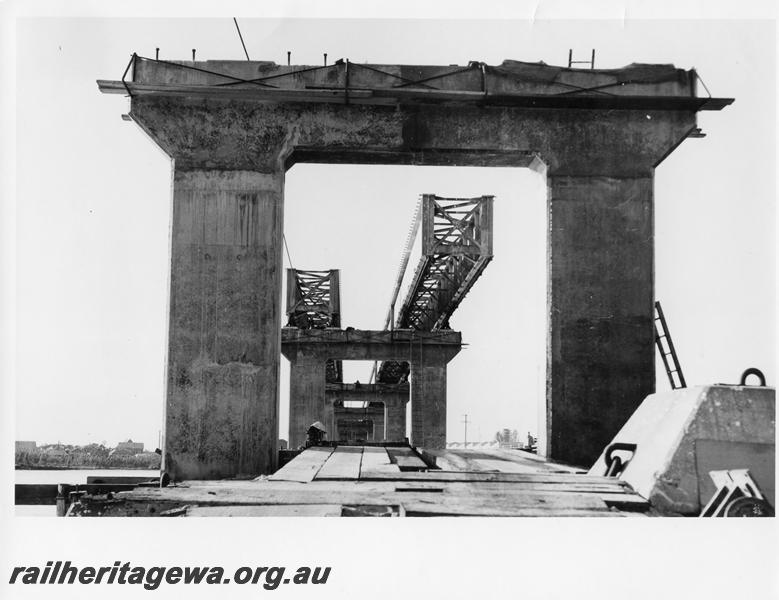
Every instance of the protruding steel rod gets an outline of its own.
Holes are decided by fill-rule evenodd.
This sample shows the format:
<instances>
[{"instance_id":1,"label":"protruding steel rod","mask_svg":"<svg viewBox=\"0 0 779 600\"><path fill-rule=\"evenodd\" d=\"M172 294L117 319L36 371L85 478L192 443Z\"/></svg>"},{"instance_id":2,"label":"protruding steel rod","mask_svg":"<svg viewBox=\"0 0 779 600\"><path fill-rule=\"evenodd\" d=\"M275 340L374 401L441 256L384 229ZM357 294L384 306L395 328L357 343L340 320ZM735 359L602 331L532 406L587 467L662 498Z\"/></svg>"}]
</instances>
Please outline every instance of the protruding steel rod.
<instances>
[{"instance_id":1,"label":"protruding steel rod","mask_svg":"<svg viewBox=\"0 0 779 600\"><path fill-rule=\"evenodd\" d=\"M236 18L234 17L233 19L243 48L247 61L249 61L250 60L244 41Z\"/></svg>"}]
</instances>

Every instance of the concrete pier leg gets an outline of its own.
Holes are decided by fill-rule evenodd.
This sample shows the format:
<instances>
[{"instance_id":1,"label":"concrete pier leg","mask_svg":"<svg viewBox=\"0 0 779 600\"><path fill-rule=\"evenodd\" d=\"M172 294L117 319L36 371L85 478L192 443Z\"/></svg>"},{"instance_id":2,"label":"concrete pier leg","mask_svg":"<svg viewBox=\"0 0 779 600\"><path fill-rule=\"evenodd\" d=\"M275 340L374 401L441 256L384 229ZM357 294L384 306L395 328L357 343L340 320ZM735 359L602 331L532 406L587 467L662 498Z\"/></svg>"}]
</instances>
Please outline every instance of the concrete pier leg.
<instances>
[{"instance_id":1,"label":"concrete pier leg","mask_svg":"<svg viewBox=\"0 0 779 600\"><path fill-rule=\"evenodd\" d=\"M645 397L654 392L655 376L653 313L654 279L653 176L625 178L556 176L548 173L550 233L549 238L549 317L547 394L545 438L539 435L539 452L556 459L584 466L591 465Z\"/></svg>"},{"instance_id":2,"label":"concrete pier leg","mask_svg":"<svg viewBox=\"0 0 779 600\"><path fill-rule=\"evenodd\" d=\"M321 421L327 430L327 436L330 440L334 434L334 415L332 402L325 402L326 359L317 357L301 357L296 360L292 360L290 366L290 403L289 430L290 448L298 448L306 441L306 433L310 425L316 421Z\"/></svg>"},{"instance_id":3,"label":"concrete pier leg","mask_svg":"<svg viewBox=\"0 0 779 600\"><path fill-rule=\"evenodd\" d=\"M275 469L278 432L278 397L280 338L280 294L284 172L269 173L242 171L176 170L174 174L171 249L170 314L166 402L164 467L175 480L216 478L267 473Z\"/></svg>"},{"instance_id":4,"label":"concrete pier leg","mask_svg":"<svg viewBox=\"0 0 779 600\"><path fill-rule=\"evenodd\" d=\"M446 364L426 361L424 365L411 365L411 393L412 413L411 442L414 446L432 449L446 448Z\"/></svg>"},{"instance_id":5,"label":"concrete pier leg","mask_svg":"<svg viewBox=\"0 0 779 600\"><path fill-rule=\"evenodd\" d=\"M380 410L374 412L371 416L373 422L372 441L385 441L385 426L386 420L384 407Z\"/></svg>"},{"instance_id":6,"label":"concrete pier leg","mask_svg":"<svg viewBox=\"0 0 779 600\"><path fill-rule=\"evenodd\" d=\"M391 402L385 401L385 420L386 426L385 439L388 441L402 441L406 436L406 406L407 400Z\"/></svg>"}]
</instances>

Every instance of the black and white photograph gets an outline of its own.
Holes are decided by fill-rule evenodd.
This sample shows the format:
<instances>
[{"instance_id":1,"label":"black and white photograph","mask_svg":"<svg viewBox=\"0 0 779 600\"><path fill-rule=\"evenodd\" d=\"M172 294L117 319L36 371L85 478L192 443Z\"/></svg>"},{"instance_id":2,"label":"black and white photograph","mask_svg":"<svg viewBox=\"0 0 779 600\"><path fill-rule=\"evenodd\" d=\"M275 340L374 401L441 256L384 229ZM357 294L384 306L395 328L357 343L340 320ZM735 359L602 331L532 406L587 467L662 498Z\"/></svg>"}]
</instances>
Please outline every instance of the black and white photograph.
<instances>
[{"instance_id":1,"label":"black and white photograph","mask_svg":"<svg viewBox=\"0 0 779 600\"><path fill-rule=\"evenodd\" d=\"M17 2L3 6L1 268L4 502L3 598L163 595L230 598L270 591L291 597L601 598L772 597L776 592L775 458L776 312L776 21L773 7L678 6L652 12L633 3L548 3L377 7L280 2L277 6L95 5Z\"/></svg>"}]
</instances>

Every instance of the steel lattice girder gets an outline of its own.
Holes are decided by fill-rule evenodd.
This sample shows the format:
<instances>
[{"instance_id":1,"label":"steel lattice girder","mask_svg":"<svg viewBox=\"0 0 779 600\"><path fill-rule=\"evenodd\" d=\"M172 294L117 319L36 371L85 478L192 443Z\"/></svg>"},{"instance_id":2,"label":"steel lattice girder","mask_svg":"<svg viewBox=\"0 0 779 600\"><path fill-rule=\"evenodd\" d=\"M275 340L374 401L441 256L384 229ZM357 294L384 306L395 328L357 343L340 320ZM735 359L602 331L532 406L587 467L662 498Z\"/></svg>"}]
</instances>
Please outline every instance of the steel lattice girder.
<instances>
[{"instance_id":1,"label":"steel lattice girder","mask_svg":"<svg viewBox=\"0 0 779 600\"><path fill-rule=\"evenodd\" d=\"M304 329L336 327L340 329L340 273L337 269L321 271L287 269L287 304L288 326ZM343 381L342 361L326 360L326 382L331 383L338 383Z\"/></svg>"},{"instance_id":2,"label":"steel lattice girder","mask_svg":"<svg viewBox=\"0 0 779 600\"><path fill-rule=\"evenodd\" d=\"M409 291L397 316L395 328L428 331L448 328L450 318L464 297L493 258L492 235L493 196L483 196L475 198L445 198L432 195L422 195L422 255L416 269ZM395 383L405 378L410 370L408 364L385 361L379 370L377 381L385 383Z\"/></svg>"}]
</instances>

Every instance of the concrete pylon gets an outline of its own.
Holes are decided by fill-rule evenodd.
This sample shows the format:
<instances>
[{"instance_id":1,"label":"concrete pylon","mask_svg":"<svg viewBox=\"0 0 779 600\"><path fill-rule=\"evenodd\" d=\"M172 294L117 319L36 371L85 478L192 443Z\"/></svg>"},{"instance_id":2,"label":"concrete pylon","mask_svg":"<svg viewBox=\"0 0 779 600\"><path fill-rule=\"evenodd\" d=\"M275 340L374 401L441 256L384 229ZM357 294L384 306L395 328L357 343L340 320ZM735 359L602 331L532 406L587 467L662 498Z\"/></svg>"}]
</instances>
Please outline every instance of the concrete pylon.
<instances>
[{"instance_id":1,"label":"concrete pylon","mask_svg":"<svg viewBox=\"0 0 779 600\"><path fill-rule=\"evenodd\" d=\"M549 292L548 373L549 399L546 408L546 425L539 434L539 453L567 462L588 466L613 437L615 425L626 421L646 396L655 391L653 306L654 302L653 187L652 171L590 176L569 176L563 164L554 170L547 173L549 205Z\"/></svg>"},{"instance_id":2,"label":"concrete pylon","mask_svg":"<svg viewBox=\"0 0 779 600\"><path fill-rule=\"evenodd\" d=\"M446 360L441 356L437 361L427 357L424 364L411 364L410 380L411 388L411 442L413 446L429 449L441 449L446 447L446 408L447 404L446 371Z\"/></svg>"},{"instance_id":3,"label":"concrete pylon","mask_svg":"<svg viewBox=\"0 0 779 600\"><path fill-rule=\"evenodd\" d=\"M406 407L409 400L409 396L407 392L403 398L399 398L389 395L384 395L380 396L380 400L384 402L385 410L385 439L388 441L402 441L407 437L406 432Z\"/></svg>"},{"instance_id":4,"label":"concrete pylon","mask_svg":"<svg viewBox=\"0 0 779 600\"><path fill-rule=\"evenodd\" d=\"M173 206L171 246L170 312L166 400L164 469L175 479L203 479L256 474L274 469L277 443L278 395L280 341L279 337L283 170L259 172L175 168L173 183Z\"/></svg>"},{"instance_id":5,"label":"concrete pylon","mask_svg":"<svg viewBox=\"0 0 779 600\"><path fill-rule=\"evenodd\" d=\"M327 431L327 437L332 438L334 428L332 402L328 408L325 398L326 368L326 357L318 356L301 356L290 360L290 393L289 438L290 448L297 448L304 444L306 437L306 433L311 424L317 421L322 421Z\"/></svg>"}]
</instances>

